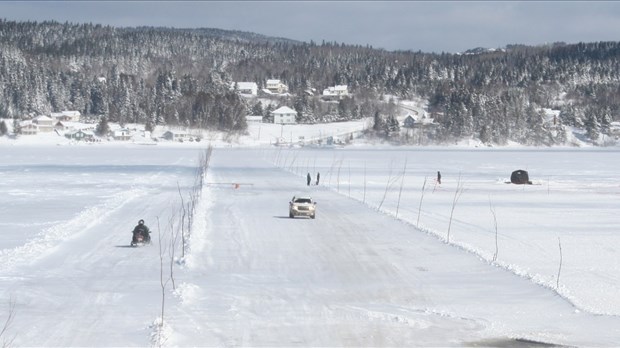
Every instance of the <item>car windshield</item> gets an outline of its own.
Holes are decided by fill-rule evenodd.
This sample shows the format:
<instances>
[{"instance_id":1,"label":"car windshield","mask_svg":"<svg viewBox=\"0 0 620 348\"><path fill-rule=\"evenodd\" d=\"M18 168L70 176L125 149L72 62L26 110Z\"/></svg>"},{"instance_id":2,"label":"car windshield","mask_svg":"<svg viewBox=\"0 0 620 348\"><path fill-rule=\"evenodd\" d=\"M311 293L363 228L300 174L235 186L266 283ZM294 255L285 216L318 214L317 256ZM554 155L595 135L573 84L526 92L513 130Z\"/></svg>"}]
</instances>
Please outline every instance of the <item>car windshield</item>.
<instances>
[{"instance_id":1,"label":"car windshield","mask_svg":"<svg viewBox=\"0 0 620 348\"><path fill-rule=\"evenodd\" d=\"M311 203L311 199L307 198L299 198L295 200L295 203Z\"/></svg>"}]
</instances>

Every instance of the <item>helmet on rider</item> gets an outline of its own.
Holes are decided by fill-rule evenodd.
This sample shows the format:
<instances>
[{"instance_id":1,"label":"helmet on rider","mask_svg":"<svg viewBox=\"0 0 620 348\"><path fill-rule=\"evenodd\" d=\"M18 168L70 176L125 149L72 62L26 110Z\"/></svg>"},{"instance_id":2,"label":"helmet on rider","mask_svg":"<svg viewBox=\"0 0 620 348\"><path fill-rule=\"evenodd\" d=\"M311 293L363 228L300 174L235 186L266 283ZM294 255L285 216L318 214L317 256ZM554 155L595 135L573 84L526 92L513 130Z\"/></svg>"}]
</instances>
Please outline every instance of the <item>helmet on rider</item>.
<instances>
[{"instance_id":1,"label":"helmet on rider","mask_svg":"<svg viewBox=\"0 0 620 348\"><path fill-rule=\"evenodd\" d=\"M145 224L144 223L144 220L142 219L140 220L139 220L138 224L141 225Z\"/></svg>"}]
</instances>

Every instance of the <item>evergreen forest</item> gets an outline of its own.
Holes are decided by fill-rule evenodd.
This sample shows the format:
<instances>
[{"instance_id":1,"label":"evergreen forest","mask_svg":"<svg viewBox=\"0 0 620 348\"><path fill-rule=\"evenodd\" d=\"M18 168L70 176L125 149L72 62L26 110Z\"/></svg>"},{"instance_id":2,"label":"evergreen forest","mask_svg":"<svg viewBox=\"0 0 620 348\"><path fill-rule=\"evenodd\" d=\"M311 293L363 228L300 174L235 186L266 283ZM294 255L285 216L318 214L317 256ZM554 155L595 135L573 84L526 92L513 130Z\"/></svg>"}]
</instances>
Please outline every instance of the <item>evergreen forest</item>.
<instances>
[{"instance_id":1,"label":"evergreen forest","mask_svg":"<svg viewBox=\"0 0 620 348\"><path fill-rule=\"evenodd\" d=\"M474 49L459 54L412 51L388 51L371 47L332 42L301 42L244 32L213 29L182 29L151 27L122 28L92 24L45 22L19 22L0 19L0 118L25 119L38 115L65 110L77 110L95 122L104 116L109 122L144 124L151 128L157 125L174 125L241 133L247 128L245 115L263 115L268 119L274 107L286 105L296 110L298 123L333 122L365 118L375 119L374 132L387 136L400 126L394 123L396 108L386 95L405 99L422 98L428 101L428 113L436 122L432 138L439 143L476 137L485 143L502 145L510 141L530 145L553 145L566 143L565 127L579 127L592 141L611 133L612 122L620 120L620 42L556 43L534 46L510 44L500 50ZM279 79L289 87L289 94L275 97L273 103L265 105L255 99L244 98L230 85L237 81L255 81L261 90L268 79ZM347 84L351 97L326 102L319 97L323 88ZM543 108L560 110L558 118L551 121L545 118Z\"/></svg>"}]
</instances>

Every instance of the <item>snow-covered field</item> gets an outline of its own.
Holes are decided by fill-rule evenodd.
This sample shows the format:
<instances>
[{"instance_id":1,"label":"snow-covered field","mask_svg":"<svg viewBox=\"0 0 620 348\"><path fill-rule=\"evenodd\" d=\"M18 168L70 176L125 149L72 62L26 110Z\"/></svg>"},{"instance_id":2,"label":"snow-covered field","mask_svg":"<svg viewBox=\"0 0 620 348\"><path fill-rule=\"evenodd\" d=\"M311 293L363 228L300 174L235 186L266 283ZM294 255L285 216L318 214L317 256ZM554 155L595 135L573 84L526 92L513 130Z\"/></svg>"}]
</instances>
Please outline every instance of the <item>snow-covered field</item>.
<instances>
[{"instance_id":1,"label":"snow-covered field","mask_svg":"<svg viewBox=\"0 0 620 348\"><path fill-rule=\"evenodd\" d=\"M356 146L341 148L255 146L251 147L215 147L184 258L178 244L174 256L167 249L171 227L181 218L180 193L186 195L194 185L199 159L208 143L143 145L127 144L64 145L0 143L0 329L10 312L14 315L0 341L15 346L484 346L529 345L533 341L572 346L617 346L620 341L620 236L618 232L620 194L618 148L543 149ZM317 219L289 219L287 208L291 196L308 192L318 201ZM130 231L141 217L153 231L154 245L129 249ZM505 184L515 169L528 169L533 185ZM167 279L172 259L173 277L163 289L164 327L159 329L162 312L161 269ZM319 185L306 186L306 173L322 173ZM442 184L435 184L436 171L442 172ZM249 137L266 137L265 128Z\"/></svg>"}]
</instances>

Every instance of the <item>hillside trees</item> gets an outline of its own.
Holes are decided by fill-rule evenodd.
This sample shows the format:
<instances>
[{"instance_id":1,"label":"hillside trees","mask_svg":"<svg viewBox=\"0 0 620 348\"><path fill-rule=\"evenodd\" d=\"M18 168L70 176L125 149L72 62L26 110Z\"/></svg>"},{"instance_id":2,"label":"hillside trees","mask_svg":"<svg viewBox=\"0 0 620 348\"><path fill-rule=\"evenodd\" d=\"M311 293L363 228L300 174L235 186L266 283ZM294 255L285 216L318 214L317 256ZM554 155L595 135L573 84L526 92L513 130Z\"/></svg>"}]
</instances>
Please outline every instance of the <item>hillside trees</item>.
<instances>
[{"instance_id":1,"label":"hillside trees","mask_svg":"<svg viewBox=\"0 0 620 348\"><path fill-rule=\"evenodd\" d=\"M525 143L550 143L552 128L528 111L527 107L562 109L561 119L565 126L576 126L585 120L592 129L596 128L592 113L596 114L599 132L609 133L611 122L620 120L620 42L607 42L570 44L558 43L541 46L510 45L505 50L468 52L464 54L433 54L405 51L390 52L367 47L325 42L318 44L263 37L255 34L208 29L120 28L99 25L46 22L16 22L0 20L0 103L2 116L20 118L65 109L75 109L86 115L108 116L110 122L156 124L173 124L238 131L244 128L243 114L260 112L240 98L229 95L231 81L254 81L262 88L268 78L279 78L295 96L283 101L301 114L300 122L329 122L375 116L377 109L387 117L390 113L378 96L391 95L407 98L417 95L429 99L429 112L436 116L442 140L467 137L482 137L484 141L501 144L510 141ZM323 88L345 83L354 97L334 102L324 102L317 96ZM263 115L269 120L269 106L262 106ZM314 87L315 96L305 94Z\"/></svg>"},{"instance_id":2,"label":"hillside trees","mask_svg":"<svg viewBox=\"0 0 620 348\"><path fill-rule=\"evenodd\" d=\"M378 110L376 110L373 117L373 130L376 132L386 129L386 123L385 121Z\"/></svg>"},{"instance_id":3,"label":"hillside trees","mask_svg":"<svg viewBox=\"0 0 620 348\"><path fill-rule=\"evenodd\" d=\"M106 136L110 130L110 129L107 117L103 116L100 120L96 127L95 131L98 135L102 136Z\"/></svg>"},{"instance_id":4,"label":"hillside trees","mask_svg":"<svg viewBox=\"0 0 620 348\"><path fill-rule=\"evenodd\" d=\"M545 124L545 115L543 111L537 109L533 104L529 104L525 111L526 113L526 121L529 126L524 135L523 143L529 144L537 146L546 145L551 145L550 140L550 135L547 128Z\"/></svg>"},{"instance_id":5,"label":"hillside trees","mask_svg":"<svg viewBox=\"0 0 620 348\"><path fill-rule=\"evenodd\" d=\"M13 119L13 133L16 137L19 134L21 134L21 128L22 128L20 123L19 118L15 117Z\"/></svg>"},{"instance_id":6,"label":"hillside trees","mask_svg":"<svg viewBox=\"0 0 620 348\"><path fill-rule=\"evenodd\" d=\"M4 120L1 120L0 123L0 136L3 136L7 134L8 132L8 128Z\"/></svg>"},{"instance_id":7,"label":"hillside trees","mask_svg":"<svg viewBox=\"0 0 620 348\"><path fill-rule=\"evenodd\" d=\"M599 117L598 110L594 107L588 107L585 112L586 112L586 119L584 124L586 131L588 137L593 140L597 140L601 133L601 127L599 121Z\"/></svg>"}]
</instances>

